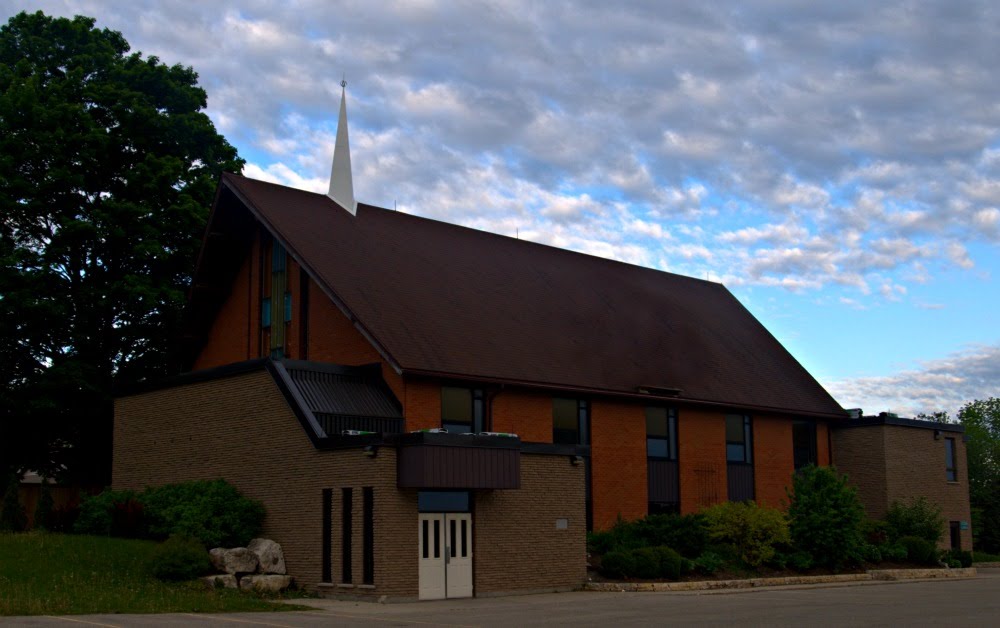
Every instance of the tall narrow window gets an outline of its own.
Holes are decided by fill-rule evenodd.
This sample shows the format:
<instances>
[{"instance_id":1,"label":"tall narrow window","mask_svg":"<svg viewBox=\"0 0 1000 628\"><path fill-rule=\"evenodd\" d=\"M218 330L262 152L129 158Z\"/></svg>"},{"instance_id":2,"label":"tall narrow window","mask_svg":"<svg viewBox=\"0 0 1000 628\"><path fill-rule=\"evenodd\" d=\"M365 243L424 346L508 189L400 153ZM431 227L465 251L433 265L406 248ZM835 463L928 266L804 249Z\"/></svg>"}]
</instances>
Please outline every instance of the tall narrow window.
<instances>
[{"instance_id":1,"label":"tall narrow window","mask_svg":"<svg viewBox=\"0 0 1000 628\"><path fill-rule=\"evenodd\" d=\"M817 445L816 426L815 422L806 420L793 421L792 431L794 468L798 470L810 464L817 464Z\"/></svg>"},{"instance_id":2,"label":"tall narrow window","mask_svg":"<svg viewBox=\"0 0 1000 628\"><path fill-rule=\"evenodd\" d=\"M374 585L374 500L373 487L363 487L363 584Z\"/></svg>"},{"instance_id":3,"label":"tall narrow window","mask_svg":"<svg viewBox=\"0 0 1000 628\"><path fill-rule=\"evenodd\" d=\"M748 415L726 415L726 430L726 454L728 462L745 463L752 463L751 419Z\"/></svg>"},{"instance_id":4,"label":"tall narrow window","mask_svg":"<svg viewBox=\"0 0 1000 628\"><path fill-rule=\"evenodd\" d=\"M342 488L342 575L341 579L342 583L348 584L352 583L353 578L352 567L352 538L353 534L352 527L353 515L352 508L353 492L352 488Z\"/></svg>"},{"instance_id":5,"label":"tall narrow window","mask_svg":"<svg viewBox=\"0 0 1000 628\"><path fill-rule=\"evenodd\" d=\"M677 455L676 448L676 414L674 408L648 407L645 409L646 421L646 428L647 458L670 460L676 460Z\"/></svg>"},{"instance_id":6,"label":"tall narrow window","mask_svg":"<svg viewBox=\"0 0 1000 628\"><path fill-rule=\"evenodd\" d=\"M268 329L271 325L271 302L270 298L262 298L261 321L262 328Z\"/></svg>"},{"instance_id":7,"label":"tall narrow window","mask_svg":"<svg viewBox=\"0 0 1000 628\"><path fill-rule=\"evenodd\" d=\"M946 465L946 473L947 481L952 482L957 482L956 447L954 438L949 437L945 439Z\"/></svg>"},{"instance_id":8,"label":"tall narrow window","mask_svg":"<svg viewBox=\"0 0 1000 628\"><path fill-rule=\"evenodd\" d=\"M309 326L309 319L308 315L309 305L309 288L310 280L307 273L304 269L300 269L299 280L300 293L299 318L299 358L303 360L308 360Z\"/></svg>"},{"instance_id":9,"label":"tall narrow window","mask_svg":"<svg viewBox=\"0 0 1000 628\"><path fill-rule=\"evenodd\" d=\"M322 581L327 583L332 582L332 538L332 489L322 489L322 536Z\"/></svg>"},{"instance_id":10,"label":"tall narrow window","mask_svg":"<svg viewBox=\"0 0 1000 628\"><path fill-rule=\"evenodd\" d=\"M483 420L484 412L484 394L482 389L474 389L458 387L443 386L441 396L441 425L451 433L459 433L480 432L484 430Z\"/></svg>"},{"instance_id":11,"label":"tall narrow window","mask_svg":"<svg viewBox=\"0 0 1000 628\"><path fill-rule=\"evenodd\" d=\"M589 433L590 429L590 421L589 402L583 400L563 398L553 398L553 443L562 444L569 444L590 445Z\"/></svg>"},{"instance_id":12,"label":"tall narrow window","mask_svg":"<svg viewBox=\"0 0 1000 628\"><path fill-rule=\"evenodd\" d=\"M672 408L658 407L647 407L645 411L646 427L648 514L664 514L679 512L679 477L677 459L676 410Z\"/></svg>"},{"instance_id":13,"label":"tall narrow window","mask_svg":"<svg viewBox=\"0 0 1000 628\"><path fill-rule=\"evenodd\" d=\"M271 324L270 343L270 357L279 359L285 356L286 340L286 327L291 315L291 299L287 289L287 254L285 249L278 241L273 241L271 252L271 266L270 315L269 320Z\"/></svg>"}]
</instances>

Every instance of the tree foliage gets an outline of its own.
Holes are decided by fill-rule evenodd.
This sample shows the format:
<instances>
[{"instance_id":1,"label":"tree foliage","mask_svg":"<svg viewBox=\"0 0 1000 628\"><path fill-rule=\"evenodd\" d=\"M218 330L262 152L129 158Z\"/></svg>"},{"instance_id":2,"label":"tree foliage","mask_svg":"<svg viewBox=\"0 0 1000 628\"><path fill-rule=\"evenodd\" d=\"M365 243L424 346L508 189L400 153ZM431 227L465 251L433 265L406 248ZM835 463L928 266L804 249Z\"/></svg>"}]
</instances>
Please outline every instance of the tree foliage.
<instances>
[{"instance_id":1,"label":"tree foliage","mask_svg":"<svg viewBox=\"0 0 1000 628\"><path fill-rule=\"evenodd\" d=\"M241 171L243 162L205 114L206 97L192 68L161 63L157 57L132 52L120 32L95 28L94 18L55 18L39 13L18 13L0 31L0 472L31 467L52 474L64 466L93 480L106 481L110 461L111 391L113 386L170 373L182 306L216 184L221 171Z\"/></svg>"},{"instance_id":2,"label":"tree foliage","mask_svg":"<svg viewBox=\"0 0 1000 628\"><path fill-rule=\"evenodd\" d=\"M970 498L973 509L973 531L975 535L975 547L979 550L990 552L1000 552L1000 398L993 397L983 400L976 400L968 403L960 409L958 416L968 438L966 445Z\"/></svg>"},{"instance_id":3,"label":"tree foliage","mask_svg":"<svg viewBox=\"0 0 1000 628\"><path fill-rule=\"evenodd\" d=\"M790 523L790 531L792 542L798 549L809 553L814 563L836 569L846 565L861 562L864 543L863 526L865 514L856 489L848 483L847 477L840 475L831 468L810 465L800 470L793 479L793 486L789 494L790 503L787 515Z\"/></svg>"}]
</instances>

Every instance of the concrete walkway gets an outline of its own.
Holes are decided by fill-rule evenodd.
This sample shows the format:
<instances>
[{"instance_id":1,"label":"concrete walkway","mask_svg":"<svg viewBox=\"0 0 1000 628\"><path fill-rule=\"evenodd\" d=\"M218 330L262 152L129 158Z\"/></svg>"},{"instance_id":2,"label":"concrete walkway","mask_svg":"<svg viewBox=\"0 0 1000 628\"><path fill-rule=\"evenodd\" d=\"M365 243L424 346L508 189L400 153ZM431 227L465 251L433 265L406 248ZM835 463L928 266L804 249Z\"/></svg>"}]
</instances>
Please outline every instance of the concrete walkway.
<instances>
[{"instance_id":1,"label":"concrete walkway","mask_svg":"<svg viewBox=\"0 0 1000 628\"><path fill-rule=\"evenodd\" d=\"M326 600L305 600L317 610L281 613L122 615L0 618L0 627L35 626L66 628L90 626L113 628L189 626L197 627L253 628L258 625L291 628L322 626L522 626L547 625L598 626L645 626L665 623L698 626L733 624L756 626L943 626L996 625L1000 616L1000 570L982 569L975 579L938 581L874 582L692 592L645 593L608 593L586 592L384 605Z\"/></svg>"}]
</instances>

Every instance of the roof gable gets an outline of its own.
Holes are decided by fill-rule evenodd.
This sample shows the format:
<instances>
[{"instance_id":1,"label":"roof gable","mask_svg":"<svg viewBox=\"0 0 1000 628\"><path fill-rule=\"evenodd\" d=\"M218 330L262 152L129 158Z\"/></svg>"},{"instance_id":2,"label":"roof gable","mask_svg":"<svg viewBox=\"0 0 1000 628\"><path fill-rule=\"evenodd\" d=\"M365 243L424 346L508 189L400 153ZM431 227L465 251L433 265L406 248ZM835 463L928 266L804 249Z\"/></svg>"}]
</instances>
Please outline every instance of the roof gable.
<instances>
[{"instance_id":1,"label":"roof gable","mask_svg":"<svg viewBox=\"0 0 1000 628\"><path fill-rule=\"evenodd\" d=\"M361 204L354 218L325 196L227 174L222 181L287 249L395 366L406 372L555 386L596 392L635 393L640 386L682 389L678 399L751 408L762 408L830 416L842 416L842 409L761 324L720 284L635 266Z\"/></svg>"}]
</instances>

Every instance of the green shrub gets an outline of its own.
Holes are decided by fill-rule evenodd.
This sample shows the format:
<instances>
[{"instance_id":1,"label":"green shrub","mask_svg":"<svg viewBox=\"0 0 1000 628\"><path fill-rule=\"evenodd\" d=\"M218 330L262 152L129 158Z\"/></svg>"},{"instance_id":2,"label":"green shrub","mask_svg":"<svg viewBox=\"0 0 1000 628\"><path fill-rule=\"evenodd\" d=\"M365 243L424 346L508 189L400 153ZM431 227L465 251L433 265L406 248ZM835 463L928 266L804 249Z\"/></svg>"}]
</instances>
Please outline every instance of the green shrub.
<instances>
[{"instance_id":1,"label":"green shrub","mask_svg":"<svg viewBox=\"0 0 1000 628\"><path fill-rule=\"evenodd\" d=\"M957 549L951 549L946 554L947 559L950 560L958 561L960 567L967 568L972 566L973 560L973 556L971 552Z\"/></svg>"},{"instance_id":2,"label":"green shrub","mask_svg":"<svg viewBox=\"0 0 1000 628\"><path fill-rule=\"evenodd\" d=\"M635 529L634 536L642 545L651 547L664 546L672 548L684 557L693 558L699 556L704 550L708 542L708 532L706 520L702 514L677 515L672 514L649 516L633 523Z\"/></svg>"},{"instance_id":3,"label":"green shrub","mask_svg":"<svg viewBox=\"0 0 1000 628\"><path fill-rule=\"evenodd\" d=\"M20 484L20 476L17 474L11 474L7 480L2 500L0 503L0 531L8 531L19 532L25 530L27 523L27 519L25 511L19 500Z\"/></svg>"},{"instance_id":4,"label":"green shrub","mask_svg":"<svg viewBox=\"0 0 1000 628\"><path fill-rule=\"evenodd\" d=\"M711 551L706 551L693 561L695 569L700 573L707 575L713 575L726 564L723 557L716 553Z\"/></svg>"},{"instance_id":5,"label":"green shrub","mask_svg":"<svg viewBox=\"0 0 1000 628\"><path fill-rule=\"evenodd\" d=\"M738 560L751 567L757 567L768 561L774 556L776 546L788 543L790 539L788 526L784 514L775 509L760 507L752 502L729 502L717 504L703 511L710 539L731 548Z\"/></svg>"},{"instance_id":6,"label":"green shrub","mask_svg":"<svg viewBox=\"0 0 1000 628\"><path fill-rule=\"evenodd\" d=\"M947 558L944 562L948 567L952 569L961 568L963 564L959 560L951 558Z\"/></svg>"},{"instance_id":7,"label":"green shrub","mask_svg":"<svg viewBox=\"0 0 1000 628\"><path fill-rule=\"evenodd\" d=\"M605 576L613 578L625 578L630 576L635 570L635 560L631 552L611 551L604 554L601 561L601 571Z\"/></svg>"},{"instance_id":8,"label":"green shrub","mask_svg":"<svg viewBox=\"0 0 1000 628\"><path fill-rule=\"evenodd\" d=\"M175 534L199 539L207 547L231 547L244 546L259 533L265 513L263 505L258 501L245 497L234 487L223 479L208 481L193 481L147 489L140 497L147 513L149 531L153 538L162 538Z\"/></svg>"},{"instance_id":9,"label":"green shrub","mask_svg":"<svg viewBox=\"0 0 1000 628\"><path fill-rule=\"evenodd\" d=\"M641 579L652 579L661 577L661 571L660 554L656 548L649 547L645 547L631 551L634 561L634 567L633 572L628 575Z\"/></svg>"},{"instance_id":10,"label":"green shrub","mask_svg":"<svg viewBox=\"0 0 1000 628\"><path fill-rule=\"evenodd\" d=\"M150 560L150 569L153 575L160 580L173 581L190 580L210 572L212 568L209 557L200 540L194 538L175 535L170 537L155 549Z\"/></svg>"},{"instance_id":11,"label":"green shrub","mask_svg":"<svg viewBox=\"0 0 1000 628\"><path fill-rule=\"evenodd\" d=\"M876 546L880 546L890 541L890 528L887 522L882 520L866 519L862 525L862 529L865 540L870 544Z\"/></svg>"},{"instance_id":12,"label":"green shrub","mask_svg":"<svg viewBox=\"0 0 1000 628\"><path fill-rule=\"evenodd\" d=\"M683 563L687 561L677 552L670 547L662 546L652 548L656 554L659 562L659 576L665 578L675 580L680 577L683 569Z\"/></svg>"},{"instance_id":13,"label":"green shrub","mask_svg":"<svg viewBox=\"0 0 1000 628\"><path fill-rule=\"evenodd\" d=\"M855 488L849 485L846 477L838 474L832 468L809 465L794 475L792 488L788 495L790 502L788 511L789 529L793 545L798 549L809 553L816 564L835 569L860 562L865 541L862 527L865 520L864 510Z\"/></svg>"},{"instance_id":14,"label":"green shrub","mask_svg":"<svg viewBox=\"0 0 1000 628\"><path fill-rule=\"evenodd\" d=\"M131 490L115 491L108 489L97 495L86 497L80 505L80 511L73 528L75 533L102 536L120 536L130 538L141 538L146 535L142 522L142 508L137 499L138 494Z\"/></svg>"},{"instance_id":15,"label":"green shrub","mask_svg":"<svg viewBox=\"0 0 1000 628\"><path fill-rule=\"evenodd\" d=\"M942 538L945 527L940 507L933 505L922 496L907 504L895 500L890 507L886 519L892 540L908 536L916 536L935 544Z\"/></svg>"},{"instance_id":16,"label":"green shrub","mask_svg":"<svg viewBox=\"0 0 1000 628\"><path fill-rule=\"evenodd\" d=\"M45 478L42 478L42 482L40 486L39 499L34 513L33 522L33 529L38 530L47 530L50 528L54 505L52 495Z\"/></svg>"},{"instance_id":17,"label":"green shrub","mask_svg":"<svg viewBox=\"0 0 1000 628\"><path fill-rule=\"evenodd\" d=\"M888 543L881 545L878 548L883 560L888 561L901 561L907 559L907 548L897 541L896 542Z\"/></svg>"},{"instance_id":18,"label":"green shrub","mask_svg":"<svg viewBox=\"0 0 1000 628\"><path fill-rule=\"evenodd\" d=\"M615 538L612 530L605 530L607 531L587 532L587 551L593 554L602 555L615 550Z\"/></svg>"},{"instance_id":19,"label":"green shrub","mask_svg":"<svg viewBox=\"0 0 1000 628\"><path fill-rule=\"evenodd\" d=\"M975 550L972 552L973 558L973 562L1000 562L1000 555L988 553L983 551Z\"/></svg>"},{"instance_id":20,"label":"green shrub","mask_svg":"<svg viewBox=\"0 0 1000 628\"><path fill-rule=\"evenodd\" d=\"M788 565L793 569L797 571L806 571L810 569L814 566L813 558L809 553L802 551L798 551L788 555Z\"/></svg>"},{"instance_id":21,"label":"green shrub","mask_svg":"<svg viewBox=\"0 0 1000 628\"><path fill-rule=\"evenodd\" d=\"M936 564L937 560L937 551L935 543L923 538L916 536L904 536L899 539L899 544L903 546L906 550L906 555L907 559L913 562L921 564Z\"/></svg>"},{"instance_id":22,"label":"green shrub","mask_svg":"<svg viewBox=\"0 0 1000 628\"><path fill-rule=\"evenodd\" d=\"M862 548L861 555L864 562L872 564L877 564L883 561L882 553L879 546L868 543L865 543Z\"/></svg>"}]
</instances>

